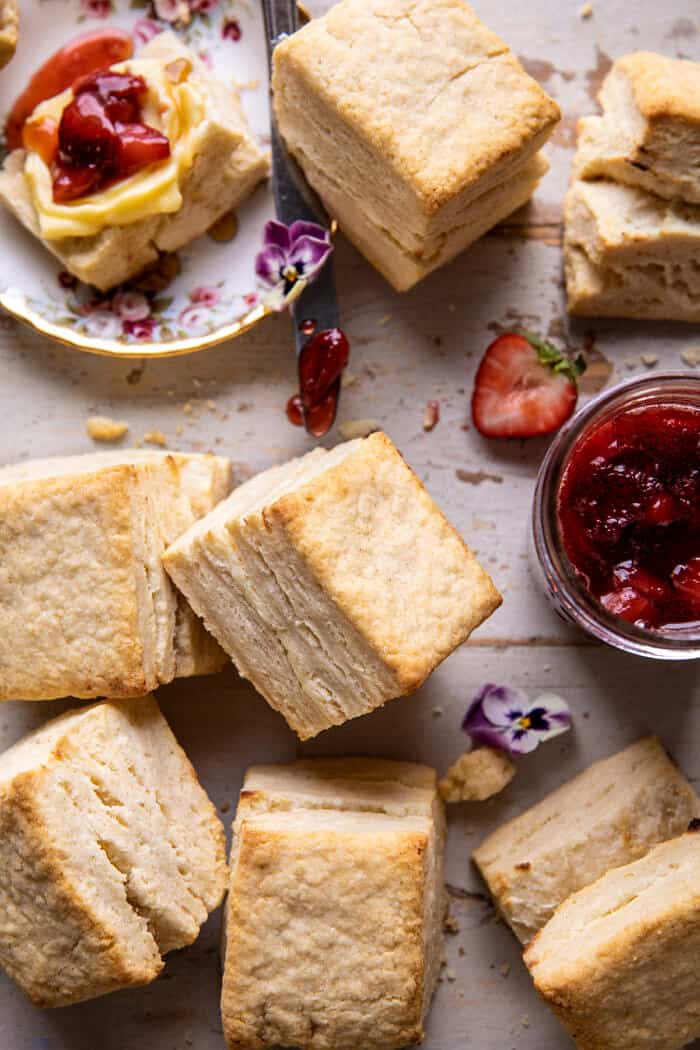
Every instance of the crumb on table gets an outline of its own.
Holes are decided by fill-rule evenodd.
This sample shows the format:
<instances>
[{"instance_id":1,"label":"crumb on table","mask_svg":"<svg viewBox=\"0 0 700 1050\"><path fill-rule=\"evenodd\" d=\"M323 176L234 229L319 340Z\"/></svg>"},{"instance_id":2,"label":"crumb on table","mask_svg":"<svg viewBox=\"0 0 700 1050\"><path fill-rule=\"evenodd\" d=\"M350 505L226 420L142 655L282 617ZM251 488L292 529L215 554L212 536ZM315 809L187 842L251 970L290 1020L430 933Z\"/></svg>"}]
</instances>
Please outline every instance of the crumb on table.
<instances>
[{"instance_id":1,"label":"crumb on table","mask_svg":"<svg viewBox=\"0 0 700 1050\"><path fill-rule=\"evenodd\" d=\"M143 442L160 446L161 447L165 447L167 443L166 438L162 431L155 429L147 432L143 438Z\"/></svg>"},{"instance_id":2,"label":"crumb on table","mask_svg":"<svg viewBox=\"0 0 700 1050\"><path fill-rule=\"evenodd\" d=\"M447 802L472 801L485 801L501 791L510 783L517 769L504 753L488 747L482 747L462 755L448 770L446 774L439 782L438 787L441 797Z\"/></svg>"},{"instance_id":3,"label":"crumb on table","mask_svg":"<svg viewBox=\"0 0 700 1050\"><path fill-rule=\"evenodd\" d=\"M117 441L127 433L129 429L128 422L116 420L106 416L90 416L86 422L86 430L89 437L95 441L110 442Z\"/></svg>"}]
</instances>

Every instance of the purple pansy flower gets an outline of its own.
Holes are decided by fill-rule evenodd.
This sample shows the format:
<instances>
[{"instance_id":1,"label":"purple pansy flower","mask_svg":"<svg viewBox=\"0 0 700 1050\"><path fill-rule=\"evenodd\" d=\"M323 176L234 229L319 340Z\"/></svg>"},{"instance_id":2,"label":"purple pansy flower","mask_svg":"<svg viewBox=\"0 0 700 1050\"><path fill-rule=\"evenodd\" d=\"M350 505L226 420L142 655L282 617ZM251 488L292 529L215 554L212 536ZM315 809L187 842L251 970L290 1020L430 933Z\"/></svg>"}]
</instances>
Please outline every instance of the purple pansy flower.
<instances>
[{"instance_id":1,"label":"purple pansy flower","mask_svg":"<svg viewBox=\"0 0 700 1050\"><path fill-rule=\"evenodd\" d=\"M474 742L518 754L528 753L536 749L542 742L569 730L571 726L571 715L567 704L562 698L552 693L542 694L531 702L522 690L511 687L486 683L473 699L461 727L471 736Z\"/></svg>"},{"instance_id":2,"label":"purple pansy flower","mask_svg":"<svg viewBox=\"0 0 700 1050\"><path fill-rule=\"evenodd\" d=\"M264 247L257 255L255 264L256 274L262 287L266 289L265 302L274 309L281 310L296 298L321 269L332 250L332 246L329 231L319 225L303 221L294 222L289 226L274 220L266 222L264 233Z\"/></svg>"}]
</instances>

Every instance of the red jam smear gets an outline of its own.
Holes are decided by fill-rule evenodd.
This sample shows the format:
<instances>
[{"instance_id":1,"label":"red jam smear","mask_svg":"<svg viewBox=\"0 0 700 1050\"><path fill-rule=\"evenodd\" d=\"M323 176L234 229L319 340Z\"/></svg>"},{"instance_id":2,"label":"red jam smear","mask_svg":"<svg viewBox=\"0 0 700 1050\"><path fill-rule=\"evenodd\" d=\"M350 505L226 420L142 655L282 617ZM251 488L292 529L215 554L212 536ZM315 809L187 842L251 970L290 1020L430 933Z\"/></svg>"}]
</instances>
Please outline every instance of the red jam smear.
<instances>
[{"instance_id":1,"label":"red jam smear","mask_svg":"<svg viewBox=\"0 0 700 1050\"><path fill-rule=\"evenodd\" d=\"M298 369L300 390L287 402L287 417L295 425L305 425L308 432L316 437L322 437L331 427L335 419L340 392L342 373L349 360L349 343L343 332L337 328L322 330L314 334L314 321L302 321L300 327L301 333L311 335L299 353Z\"/></svg>"},{"instance_id":2,"label":"red jam smear","mask_svg":"<svg viewBox=\"0 0 700 1050\"><path fill-rule=\"evenodd\" d=\"M664 629L700 621L700 408L682 404L663 403L652 406L623 409L582 436L572 450L561 481L558 502L559 529L568 559L590 593L610 612L645 629Z\"/></svg>"},{"instance_id":3,"label":"red jam smear","mask_svg":"<svg viewBox=\"0 0 700 1050\"><path fill-rule=\"evenodd\" d=\"M53 198L56 203L66 203L100 191L110 185L170 156L170 145L167 137L141 121L141 107L147 91L146 83L141 77L103 69L80 78L72 85L74 98L64 110L56 132L52 157L48 125L54 122L44 121L37 126L25 124L23 139L26 147L31 148L35 136L39 139L40 155L50 165L53 179Z\"/></svg>"},{"instance_id":4,"label":"red jam smear","mask_svg":"<svg viewBox=\"0 0 700 1050\"><path fill-rule=\"evenodd\" d=\"M23 130L26 121L40 103L61 93L71 87L78 78L133 57L133 40L129 34L117 29L101 29L80 35L50 56L31 78L26 88L14 103L5 127L8 149L13 150L21 147L23 143Z\"/></svg>"}]
</instances>

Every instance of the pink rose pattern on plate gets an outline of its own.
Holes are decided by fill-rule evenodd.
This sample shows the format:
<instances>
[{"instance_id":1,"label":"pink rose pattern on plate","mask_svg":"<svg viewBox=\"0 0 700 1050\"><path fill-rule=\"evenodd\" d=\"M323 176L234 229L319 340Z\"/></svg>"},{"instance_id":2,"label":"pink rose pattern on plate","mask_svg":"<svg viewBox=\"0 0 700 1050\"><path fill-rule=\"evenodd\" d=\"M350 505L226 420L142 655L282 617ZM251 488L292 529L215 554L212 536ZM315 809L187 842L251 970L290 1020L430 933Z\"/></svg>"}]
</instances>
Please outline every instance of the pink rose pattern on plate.
<instances>
[{"instance_id":1,"label":"pink rose pattern on plate","mask_svg":"<svg viewBox=\"0 0 700 1050\"><path fill-rule=\"evenodd\" d=\"M65 324L68 319L75 330L97 338L129 342L150 341L161 342L209 333L239 318L252 309L258 302L257 293L227 296L224 281L209 285L198 285L187 294L170 295L168 291L151 293L124 287L109 295L96 295L94 291L74 280L64 271L58 275L58 284L67 294L60 311L67 311L68 317L62 314L56 318Z\"/></svg>"}]
</instances>

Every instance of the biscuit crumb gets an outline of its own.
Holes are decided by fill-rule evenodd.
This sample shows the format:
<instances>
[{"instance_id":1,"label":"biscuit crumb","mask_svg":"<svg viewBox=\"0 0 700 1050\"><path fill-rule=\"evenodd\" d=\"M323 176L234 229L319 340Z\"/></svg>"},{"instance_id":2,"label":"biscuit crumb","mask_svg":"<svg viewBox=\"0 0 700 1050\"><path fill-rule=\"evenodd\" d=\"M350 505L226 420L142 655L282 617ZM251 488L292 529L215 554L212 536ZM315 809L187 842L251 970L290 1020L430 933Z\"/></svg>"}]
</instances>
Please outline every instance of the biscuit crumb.
<instances>
[{"instance_id":1,"label":"biscuit crumb","mask_svg":"<svg viewBox=\"0 0 700 1050\"><path fill-rule=\"evenodd\" d=\"M350 440L356 438L363 438L376 431L381 430L381 424L377 421L373 419L357 419L353 420L348 420L340 424L338 429L342 437L346 440Z\"/></svg>"},{"instance_id":2,"label":"biscuit crumb","mask_svg":"<svg viewBox=\"0 0 700 1050\"><path fill-rule=\"evenodd\" d=\"M351 386L355 384L358 380L359 376L346 370L342 373L341 380L341 386L343 389Z\"/></svg>"},{"instance_id":3,"label":"biscuit crumb","mask_svg":"<svg viewBox=\"0 0 700 1050\"><path fill-rule=\"evenodd\" d=\"M393 314L386 314L378 320L377 324L380 326L384 326L388 324L392 319Z\"/></svg>"},{"instance_id":4,"label":"biscuit crumb","mask_svg":"<svg viewBox=\"0 0 700 1050\"><path fill-rule=\"evenodd\" d=\"M452 982L456 980L457 975L453 970L448 968L445 972L445 976L448 981Z\"/></svg>"},{"instance_id":5,"label":"biscuit crumb","mask_svg":"<svg viewBox=\"0 0 700 1050\"><path fill-rule=\"evenodd\" d=\"M167 443L165 435L157 428L146 433L143 438L143 442L145 443L157 445L161 447L165 447Z\"/></svg>"},{"instance_id":6,"label":"biscuit crumb","mask_svg":"<svg viewBox=\"0 0 700 1050\"><path fill-rule=\"evenodd\" d=\"M117 441L127 433L129 429L129 424L124 421L115 420L109 417L103 416L92 416L87 419L86 426L86 430L90 438L96 441L107 442Z\"/></svg>"},{"instance_id":7,"label":"biscuit crumb","mask_svg":"<svg viewBox=\"0 0 700 1050\"><path fill-rule=\"evenodd\" d=\"M529 1028L530 1024L529 1017L526 1015L522 1018L521 1023L523 1028Z\"/></svg>"},{"instance_id":8,"label":"biscuit crumb","mask_svg":"<svg viewBox=\"0 0 700 1050\"><path fill-rule=\"evenodd\" d=\"M446 774L438 783L438 789L441 796L446 802L473 801L483 801L492 797L504 789L514 777L516 768L505 753L488 747L482 747L462 755L448 770Z\"/></svg>"},{"instance_id":9,"label":"biscuit crumb","mask_svg":"<svg viewBox=\"0 0 700 1050\"><path fill-rule=\"evenodd\" d=\"M506 962L501 964L499 969L501 974L504 978L508 976L511 970L510 964Z\"/></svg>"},{"instance_id":10,"label":"biscuit crumb","mask_svg":"<svg viewBox=\"0 0 700 1050\"><path fill-rule=\"evenodd\" d=\"M634 369L638 366L639 362L636 358L625 358L625 367L630 370Z\"/></svg>"},{"instance_id":11,"label":"biscuit crumb","mask_svg":"<svg viewBox=\"0 0 700 1050\"><path fill-rule=\"evenodd\" d=\"M579 11L580 18L585 19L592 17L593 13L593 5L589 2L583 4Z\"/></svg>"},{"instance_id":12,"label":"biscuit crumb","mask_svg":"<svg viewBox=\"0 0 700 1050\"><path fill-rule=\"evenodd\" d=\"M443 707L437 705L432 708L432 718L440 718L443 714Z\"/></svg>"},{"instance_id":13,"label":"biscuit crumb","mask_svg":"<svg viewBox=\"0 0 700 1050\"><path fill-rule=\"evenodd\" d=\"M649 368L653 368L657 364L659 360L659 355L651 353L641 353L641 359L644 365Z\"/></svg>"},{"instance_id":14,"label":"biscuit crumb","mask_svg":"<svg viewBox=\"0 0 700 1050\"><path fill-rule=\"evenodd\" d=\"M424 431L432 431L440 420L440 413L439 402L435 400L431 400L426 403L423 420L422 427Z\"/></svg>"},{"instance_id":15,"label":"biscuit crumb","mask_svg":"<svg viewBox=\"0 0 700 1050\"><path fill-rule=\"evenodd\" d=\"M447 933L455 935L461 931L461 928L458 922L449 912L445 917L443 925L443 928Z\"/></svg>"},{"instance_id":16,"label":"biscuit crumb","mask_svg":"<svg viewBox=\"0 0 700 1050\"><path fill-rule=\"evenodd\" d=\"M700 362L700 347L693 347L681 352L681 359L687 364L692 367L696 367Z\"/></svg>"}]
</instances>

